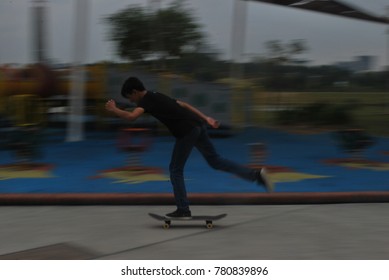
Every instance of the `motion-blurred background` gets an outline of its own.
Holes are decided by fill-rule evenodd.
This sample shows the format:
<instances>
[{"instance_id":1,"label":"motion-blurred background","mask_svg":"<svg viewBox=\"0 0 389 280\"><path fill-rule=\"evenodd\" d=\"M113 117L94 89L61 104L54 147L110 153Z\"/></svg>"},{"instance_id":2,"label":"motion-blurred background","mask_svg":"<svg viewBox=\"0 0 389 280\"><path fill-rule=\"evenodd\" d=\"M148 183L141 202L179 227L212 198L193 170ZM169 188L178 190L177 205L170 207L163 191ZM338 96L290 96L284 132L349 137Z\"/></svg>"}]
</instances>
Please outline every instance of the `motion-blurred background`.
<instances>
[{"instance_id":1,"label":"motion-blurred background","mask_svg":"<svg viewBox=\"0 0 389 280\"><path fill-rule=\"evenodd\" d=\"M165 136L165 128L147 116L130 125L104 111L105 100L115 98L121 107L131 110L133 106L119 96L120 86L129 75L141 77L148 89L160 91L179 99L184 99L222 122L221 130L211 132L213 136L224 137L238 136L248 128L280 129L287 132L311 132L335 131L334 138L338 146L361 162L361 152L374 144L374 137L388 136L389 76L389 49L388 4L386 0L364 1L253 1L223 0L169 1L165 0L129 1L76 0L72 1L19 0L0 2L0 160L2 164L2 179L18 178L15 168L47 170L51 166L38 161L50 162L49 152L41 152L49 145L68 142L80 142L90 139L113 139L112 145L126 152L142 154L150 143L142 138ZM244 150L248 155L241 161L248 162L257 156L257 164L263 164L263 145L257 142L256 151ZM245 143L262 141L263 133L244 134ZM63 157L58 150L53 158ZM134 137L143 145L134 145Z\"/></svg>"}]
</instances>

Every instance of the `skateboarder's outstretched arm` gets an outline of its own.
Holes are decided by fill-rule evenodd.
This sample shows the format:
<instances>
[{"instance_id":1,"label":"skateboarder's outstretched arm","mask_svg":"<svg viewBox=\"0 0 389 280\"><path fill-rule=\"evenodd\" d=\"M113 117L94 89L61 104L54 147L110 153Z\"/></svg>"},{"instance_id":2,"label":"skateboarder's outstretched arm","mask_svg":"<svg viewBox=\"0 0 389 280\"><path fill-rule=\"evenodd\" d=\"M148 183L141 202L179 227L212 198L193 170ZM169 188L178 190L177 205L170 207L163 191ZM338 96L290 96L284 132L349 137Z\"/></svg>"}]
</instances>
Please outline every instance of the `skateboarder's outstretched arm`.
<instances>
[{"instance_id":1,"label":"skateboarder's outstretched arm","mask_svg":"<svg viewBox=\"0 0 389 280\"><path fill-rule=\"evenodd\" d=\"M126 111L118 108L114 100L110 100L105 104L106 110L107 110L113 113L119 117L130 121L134 121L135 120L144 113L144 109L140 107L137 107L131 112Z\"/></svg>"},{"instance_id":2,"label":"skateboarder's outstretched arm","mask_svg":"<svg viewBox=\"0 0 389 280\"><path fill-rule=\"evenodd\" d=\"M189 104L185 102L177 100L177 103L182 107L187 109L191 111L197 115L202 119L208 123L212 128L217 128L220 126L220 122L208 116L207 116L200 111Z\"/></svg>"}]
</instances>

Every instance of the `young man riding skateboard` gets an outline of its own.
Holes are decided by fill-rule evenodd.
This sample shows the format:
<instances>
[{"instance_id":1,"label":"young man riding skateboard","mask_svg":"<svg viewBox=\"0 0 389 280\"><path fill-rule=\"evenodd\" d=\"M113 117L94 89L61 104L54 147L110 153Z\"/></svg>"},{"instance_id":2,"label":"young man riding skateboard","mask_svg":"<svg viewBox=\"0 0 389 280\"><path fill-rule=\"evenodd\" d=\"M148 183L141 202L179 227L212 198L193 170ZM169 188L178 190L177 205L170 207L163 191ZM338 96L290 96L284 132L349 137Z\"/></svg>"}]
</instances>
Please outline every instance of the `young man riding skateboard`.
<instances>
[{"instance_id":1,"label":"young man riding skateboard","mask_svg":"<svg viewBox=\"0 0 389 280\"><path fill-rule=\"evenodd\" d=\"M119 117L132 122L145 113L149 113L165 125L176 139L169 167L171 183L172 183L177 210L166 215L167 217L178 218L191 218L191 213L185 185L183 172L185 164L193 148L197 148L207 162L212 168L234 174L244 179L264 185L269 193L273 190L273 185L268 176L265 169L253 169L243 166L221 157L216 151L207 133L206 124L216 129L220 125L218 121L204 114L189 104L178 100L173 99L161 93L146 90L142 82L137 77L129 77L122 86L121 95L130 101L137 104L137 107L131 112L119 109L114 100L109 100L106 104L106 109Z\"/></svg>"}]
</instances>

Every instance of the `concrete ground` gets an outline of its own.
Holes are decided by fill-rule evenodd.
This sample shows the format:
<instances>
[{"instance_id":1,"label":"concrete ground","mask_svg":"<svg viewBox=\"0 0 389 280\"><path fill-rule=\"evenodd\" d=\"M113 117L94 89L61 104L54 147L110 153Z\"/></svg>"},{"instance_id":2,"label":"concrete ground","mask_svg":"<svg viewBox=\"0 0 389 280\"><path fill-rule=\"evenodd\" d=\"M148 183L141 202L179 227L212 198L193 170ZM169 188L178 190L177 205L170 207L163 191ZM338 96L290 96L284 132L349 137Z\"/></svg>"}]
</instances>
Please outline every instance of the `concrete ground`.
<instances>
[{"instance_id":1,"label":"concrete ground","mask_svg":"<svg viewBox=\"0 0 389 280\"><path fill-rule=\"evenodd\" d=\"M26 206L12 206L0 207L0 259L112 259L116 260L137 259L141 260L154 259L200 259L215 259L318 260L364 259L385 260L389 259L389 204L377 203L351 204L225 206L192 206L192 213L198 215L228 213L227 218L215 222L214 229L207 229L202 222L172 222L171 228L166 230L162 227L163 223L150 218L147 212L164 213L174 210L171 206Z\"/></svg>"}]
</instances>

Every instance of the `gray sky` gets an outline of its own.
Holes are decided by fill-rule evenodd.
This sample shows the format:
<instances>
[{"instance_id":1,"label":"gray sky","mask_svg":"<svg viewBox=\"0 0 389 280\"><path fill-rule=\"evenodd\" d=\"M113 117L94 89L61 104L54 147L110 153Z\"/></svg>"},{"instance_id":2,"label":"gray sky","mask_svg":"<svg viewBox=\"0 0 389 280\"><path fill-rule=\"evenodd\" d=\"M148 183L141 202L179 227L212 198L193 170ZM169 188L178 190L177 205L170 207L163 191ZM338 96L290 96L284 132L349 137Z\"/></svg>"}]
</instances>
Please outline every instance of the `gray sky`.
<instances>
[{"instance_id":1,"label":"gray sky","mask_svg":"<svg viewBox=\"0 0 389 280\"><path fill-rule=\"evenodd\" d=\"M322 14L257 2L248 2L246 36L244 54L265 54L264 42L271 40L280 40L286 42L296 39L305 39L310 50L300 57L311 60L313 64L328 64L338 61L348 61L359 55L372 55L378 57L378 64L382 66L387 64L388 38L386 34L387 27L383 25ZM32 46L30 0L0 0L0 64L9 63L27 64L32 61ZM233 5L233 0L188 0L187 4L192 9L211 45L222 53L224 58L230 58ZM74 15L75 0L49 0L48 31L48 56L56 62L63 63L69 63L73 61ZM134 0L89 0L90 6L87 39L87 62L117 59L114 53L112 43L106 40L107 26L101 22L103 17L133 4L147 5L148 1ZM342 0L345 2L380 16L384 16L389 5L389 0ZM169 0L162 0L162 4L168 4Z\"/></svg>"}]
</instances>

